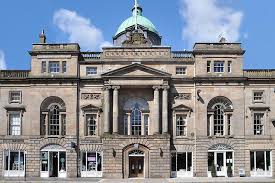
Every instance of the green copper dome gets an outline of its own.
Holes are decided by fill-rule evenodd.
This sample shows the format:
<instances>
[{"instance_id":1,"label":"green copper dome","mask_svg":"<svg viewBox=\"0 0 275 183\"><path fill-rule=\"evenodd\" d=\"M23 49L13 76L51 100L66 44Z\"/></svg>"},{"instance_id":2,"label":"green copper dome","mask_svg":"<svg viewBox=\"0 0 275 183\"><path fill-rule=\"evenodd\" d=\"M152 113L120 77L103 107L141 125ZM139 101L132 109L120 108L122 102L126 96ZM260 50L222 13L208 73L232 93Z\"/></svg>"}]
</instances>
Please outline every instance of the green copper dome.
<instances>
[{"instance_id":1,"label":"green copper dome","mask_svg":"<svg viewBox=\"0 0 275 183\"><path fill-rule=\"evenodd\" d=\"M150 31L155 33L158 34L158 33L155 26L154 25L150 20L143 16L142 15L142 9L139 5L137 13L137 24L146 28ZM136 18L135 12L133 8L133 13L132 17L130 17L123 22L119 27L115 35L116 36L130 27L135 26Z\"/></svg>"}]
</instances>

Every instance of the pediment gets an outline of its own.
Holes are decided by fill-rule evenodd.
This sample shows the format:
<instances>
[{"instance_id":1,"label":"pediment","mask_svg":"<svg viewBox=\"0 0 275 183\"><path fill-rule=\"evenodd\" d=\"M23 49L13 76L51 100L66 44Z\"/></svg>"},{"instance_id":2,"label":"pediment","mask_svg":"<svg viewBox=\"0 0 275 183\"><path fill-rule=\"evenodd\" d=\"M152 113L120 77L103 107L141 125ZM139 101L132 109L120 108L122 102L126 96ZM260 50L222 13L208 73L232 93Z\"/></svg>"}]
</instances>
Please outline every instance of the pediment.
<instances>
[{"instance_id":1,"label":"pediment","mask_svg":"<svg viewBox=\"0 0 275 183\"><path fill-rule=\"evenodd\" d=\"M185 105L181 104L174 106L172 109L176 111L185 111L192 112L193 111L192 108L189 107Z\"/></svg>"},{"instance_id":2,"label":"pediment","mask_svg":"<svg viewBox=\"0 0 275 183\"><path fill-rule=\"evenodd\" d=\"M169 77L172 75L170 74L147 66L143 66L145 65L135 63L135 64L130 65L102 74L102 77Z\"/></svg>"}]
</instances>

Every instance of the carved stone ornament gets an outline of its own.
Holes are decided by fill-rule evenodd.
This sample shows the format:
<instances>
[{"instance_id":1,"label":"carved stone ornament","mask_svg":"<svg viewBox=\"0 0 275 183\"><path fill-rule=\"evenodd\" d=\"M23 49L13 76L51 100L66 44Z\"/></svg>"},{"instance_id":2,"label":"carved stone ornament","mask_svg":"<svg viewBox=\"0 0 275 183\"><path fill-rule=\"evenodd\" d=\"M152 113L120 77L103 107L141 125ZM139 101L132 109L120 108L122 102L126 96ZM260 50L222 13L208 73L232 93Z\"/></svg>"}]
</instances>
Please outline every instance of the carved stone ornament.
<instances>
[{"instance_id":1,"label":"carved stone ornament","mask_svg":"<svg viewBox=\"0 0 275 183\"><path fill-rule=\"evenodd\" d=\"M144 33L140 32L132 31L134 32L130 33L130 36L126 38L129 38L121 44L123 44L123 46L132 45L136 45L134 46L141 45L149 45L152 43L147 39L145 38Z\"/></svg>"},{"instance_id":2,"label":"carved stone ornament","mask_svg":"<svg viewBox=\"0 0 275 183\"><path fill-rule=\"evenodd\" d=\"M101 94L99 93L82 93L81 95L81 99L84 100L100 100L101 98Z\"/></svg>"},{"instance_id":3,"label":"carved stone ornament","mask_svg":"<svg viewBox=\"0 0 275 183\"><path fill-rule=\"evenodd\" d=\"M174 99L177 100L191 100L191 93L178 93L180 94L175 94Z\"/></svg>"}]
</instances>

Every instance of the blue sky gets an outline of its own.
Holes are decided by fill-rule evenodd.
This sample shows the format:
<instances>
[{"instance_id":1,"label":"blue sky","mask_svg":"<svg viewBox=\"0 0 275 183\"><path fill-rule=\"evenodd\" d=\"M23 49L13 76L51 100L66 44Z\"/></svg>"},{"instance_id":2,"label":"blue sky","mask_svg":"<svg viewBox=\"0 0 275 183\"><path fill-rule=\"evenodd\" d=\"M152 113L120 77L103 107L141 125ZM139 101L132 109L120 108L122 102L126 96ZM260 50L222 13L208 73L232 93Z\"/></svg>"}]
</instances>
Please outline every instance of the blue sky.
<instances>
[{"instance_id":1,"label":"blue sky","mask_svg":"<svg viewBox=\"0 0 275 183\"><path fill-rule=\"evenodd\" d=\"M218 41L219 34L223 34L229 40L243 43L243 47L246 51L244 63L244 68L249 69L258 69L275 68L275 60L272 56L275 39L275 13L274 9L275 5L275 1L271 0L257 1L259 0L165 0L139 0L139 4L143 6L143 15L150 19L154 24L163 38L163 45L171 46L173 50L177 50L192 49L192 45L196 41L202 42L207 41ZM30 57L27 51L31 50L31 44L39 41L38 36L42 29L45 29L47 37L47 42L51 43L64 42L79 42L83 51L90 50L95 51L99 50L101 45L108 45L112 42L112 38L121 22L132 14L130 10L133 6L134 0L118 0L114 1L108 0L61 0L57 1L49 0L27 0L23 1L15 0L2 0L0 8L0 62L4 60L8 69L30 69Z\"/></svg>"}]
</instances>

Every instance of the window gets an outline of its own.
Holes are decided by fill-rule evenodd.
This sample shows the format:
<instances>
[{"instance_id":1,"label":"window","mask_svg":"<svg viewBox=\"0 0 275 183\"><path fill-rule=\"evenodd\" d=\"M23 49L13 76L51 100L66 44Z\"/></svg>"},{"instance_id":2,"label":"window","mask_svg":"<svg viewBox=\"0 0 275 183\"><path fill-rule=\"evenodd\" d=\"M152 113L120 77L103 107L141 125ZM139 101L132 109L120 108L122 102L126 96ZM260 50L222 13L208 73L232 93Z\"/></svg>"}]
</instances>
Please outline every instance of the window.
<instances>
[{"instance_id":1,"label":"window","mask_svg":"<svg viewBox=\"0 0 275 183\"><path fill-rule=\"evenodd\" d=\"M22 94L21 96L21 91L10 91L9 96L9 103L21 103L21 98Z\"/></svg>"},{"instance_id":2,"label":"window","mask_svg":"<svg viewBox=\"0 0 275 183\"><path fill-rule=\"evenodd\" d=\"M253 101L256 103L262 103L264 100L264 92L262 91L254 91L253 94Z\"/></svg>"},{"instance_id":3,"label":"window","mask_svg":"<svg viewBox=\"0 0 275 183\"><path fill-rule=\"evenodd\" d=\"M228 61L228 65L227 69L228 73L231 73L232 69L232 62L230 61Z\"/></svg>"},{"instance_id":4,"label":"window","mask_svg":"<svg viewBox=\"0 0 275 183\"><path fill-rule=\"evenodd\" d=\"M180 174L185 174L182 176L187 176L186 172L190 172L191 174L188 176L193 176L191 172L193 171L192 166L192 152L175 152L177 153L172 153L171 164L172 173L173 171L177 171L178 172L177 175L179 177L182 175Z\"/></svg>"},{"instance_id":5,"label":"window","mask_svg":"<svg viewBox=\"0 0 275 183\"><path fill-rule=\"evenodd\" d=\"M186 136L187 134L186 118L186 116L184 115L176 115L176 135L179 136Z\"/></svg>"},{"instance_id":6,"label":"window","mask_svg":"<svg viewBox=\"0 0 275 183\"><path fill-rule=\"evenodd\" d=\"M186 67L176 67L176 75L185 75L186 73Z\"/></svg>"},{"instance_id":7,"label":"window","mask_svg":"<svg viewBox=\"0 0 275 183\"><path fill-rule=\"evenodd\" d=\"M88 136L92 136L96 135L97 123L97 115L95 114L86 114L86 126L87 124L86 131L86 135Z\"/></svg>"},{"instance_id":8,"label":"window","mask_svg":"<svg viewBox=\"0 0 275 183\"><path fill-rule=\"evenodd\" d=\"M224 135L224 109L222 105L217 105L215 106L214 117L214 135Z\"/></svg>"},{"instance_id":9,"label":"window","mask_svg":"<svg viewBox=\"0 0 275 183\"><path fill-rule=\"evenodd\" d=\"M41 73L46 73L46 61L42 61L41 64Z\"/></svg>"},{"instance_id":10,"label":"window","mask_svg":"<svg viewBox=\"0 0 275 183\"><path fill-rule=\"evenodd\" d=\"M91 177L98 176L98 177L102 176L102 153L100 152L81 152L81 171L82 171L81 175L85 177ZM91 172L91 174L88 173ZM96 174L97 173L99 174Z\"/></svg>"},{"instance_id":11,"label":"window","mask_svg":"<svg viewBox=\"0 0 275 183\"><path fill-rule=\"evenodd\" d=\"M144 135L148 135L149 131L149 116L150 115L146 114L144 116L144 124L145 128L144 131Z\"/></svg>"},{"instance_id":12,"label":"window","mask_svg":"<svg viewBox=\"0 0 275 183\"><path fill-rule=\"evenodd\" d=\"M67 71L67 66L66 61L63 61L62 64L62 73L66 73Z\"/></svg>"},{"instance_id":13,"label":"window","mask_svg":"<svg viewBox=\"0 0 275 183\"><path fill-rule=\"evenodd\" d=\"M54 61L50 61L49 64L49 73L59 73L60 71L60 66L59 62Z\"/></svg>"},{"instance_id":14,"label":"window","mask_svg":"<svg viewBox=\"0 0 275 183\"><path fill-rule=\"evenodd\" d=\"M96 75L97 73L97 67L87 67L86 70L86 75Z\"/></svg>"},{"instance_id":15,"label":"window","mask_svg":"<svg viewBox=\"0 0 275 183\"><path fill-rule=\"evenodd\" d=\"M56 135L56 136L60 135L65 136L66 134L66 110L64 101L58 97L49 97L44 100L41 105L40 110L40 134L43 135Z\"/></svg>"},{"instance_id":16,"label":"window","mask_svg":"<svg viewBox=\"0 0 275 183\"><path fill-rule=\"evenodd\" d=\"M24 176L25 162L25 153L24 151L20 151L4 150L4 169L5 173L4 174L8 176L12 175L15 176ZM6 172L12 171L11 174L10 174Z\"/></svg>"},{"instance_id":17,"label":"window","mask_svg":"<svg viewBox=\"0 0 275 183\"><path fill-rule=\"evenodd\" d=\"M250 154L250 160L251 176L271 176L271 151L251 151Z\"/></svg>"},{"instance_id":18,"label":"window","mask_svg":"<svg viewBox=\"0 0 275 183\"><path fill-rule=\"evenodd\" d=\"M218 96L210 100L207 107L207 122L206 120L207 126L207 134L210 136L216 135L217 136L228 135L232 135L232 122L231 122L233 110L233 105L231 101L227 98L222 96Z\"/></svg>"},{"instance_id":19,"label":"window","mask_svg":"<svg viewBox=\"0 0 275 183\"><path fill-rule=\"evenodd\" d=\"M127 135L128 135L128 114L127 114L125 115L124 116L124 128L123 132L125 132L122 134Z\"/></svg>"},{"instance_id":20,"label":"window","mask_svg":"<svg viewBox=\"0 0 275 183\"><path fill-rule=\"evenodd\" d=\"M131 113L131 134L134 135L141 135L141 119L142 115L140 110L139 109L138 105L137 104Z\"/></svg>"},{"instance_id":21,"label":"window","mask_svg":"<svg viewBox=\"0 0 275 183\"><path fill-rule=\"evenodd\" d=\"M9 135L21 135L21 113L19 112L10 112L9 115Z\"/></svg>"},{"instance_id":22,"label":"window","mask_svg":"<svg viewBox=\"0 0 275 183\"><path fill-rule=\"evenodd\" d=\"M264 114L262 113L254 113L254 135L263 135L264 128L263 123Z\"/></svg>"},{"instance_id":23,"label":"window","mask_svg":"<svg viewBox=\"0 0 275 183\"><path fill-rule=\"evenodd\" d=\"M211 61L207 61L207 73L210 73L211 71Z\"/></svg>"},{"instance_id":24,"label":"window","mask_svg":"<svg viewBox=\"0 0 275 183\"><path fill-rule=\"evenodd\" d=\"M224 62L222 61L215 61L214 64L214 72L217 73L223 73L224 71Z\"/></svg>"}]
</instances>

